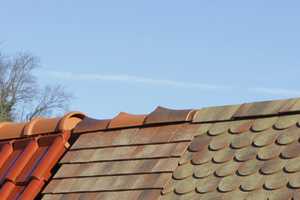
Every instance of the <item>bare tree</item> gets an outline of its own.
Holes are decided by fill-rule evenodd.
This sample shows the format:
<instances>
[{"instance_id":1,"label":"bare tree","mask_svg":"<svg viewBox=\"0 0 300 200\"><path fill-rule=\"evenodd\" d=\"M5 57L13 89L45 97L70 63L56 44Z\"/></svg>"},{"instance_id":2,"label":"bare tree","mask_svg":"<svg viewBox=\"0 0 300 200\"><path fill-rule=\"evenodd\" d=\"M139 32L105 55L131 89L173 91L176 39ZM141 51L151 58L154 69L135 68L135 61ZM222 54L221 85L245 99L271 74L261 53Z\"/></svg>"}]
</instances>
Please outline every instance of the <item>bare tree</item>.
<instances>
[{"instance_id":1,"label":"bare tree","mask_svg":"<svg viewBox=\"0 0 300 200\"><path fill-rule=\"evenodd\" d=\"M4 54L0 51L0 121L15 121L19 122L23 121L27 121L40 116L51 117L55 113L68 111L68 106L72 98L73 100L73 94L66 92L64 87L60 85L47 85L43 90L39 89L38 85L36 81L36 77L32 75L32 71L39 66L40 59L28 52L12 55Z\"/></svg>"}]
</instances>

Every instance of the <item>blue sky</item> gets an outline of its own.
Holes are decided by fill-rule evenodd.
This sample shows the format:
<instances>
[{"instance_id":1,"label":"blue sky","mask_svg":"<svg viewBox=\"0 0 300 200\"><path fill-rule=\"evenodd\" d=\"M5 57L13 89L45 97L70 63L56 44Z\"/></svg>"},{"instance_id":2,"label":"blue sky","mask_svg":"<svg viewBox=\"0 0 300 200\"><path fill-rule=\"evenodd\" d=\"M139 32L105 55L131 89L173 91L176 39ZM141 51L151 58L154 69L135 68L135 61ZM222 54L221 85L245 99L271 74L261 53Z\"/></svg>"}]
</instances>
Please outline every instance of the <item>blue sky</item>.
<instances>
[{"instance_id":1,"label":"blue sky","mask_svg":"<svg viewBox=\"0 0 300 200\"><path fill-rule=\"evenodd\" d=\"M300 25L300 1L149 1L27 1L5 0L0 2L0 38L5 41L1 46L2 50L7 52L28 51L41 58L41 68L35 71L39 84L59 83L63 85L77 97L70 106L71 110L80 110L90 117L100 119L113 118L121 111L137 114L146 114L151 112L158 106L174 109L186 109L237 104L248 102L272 100L300 97L298 79L300 72Z\"/></svg>"}]
</instances>

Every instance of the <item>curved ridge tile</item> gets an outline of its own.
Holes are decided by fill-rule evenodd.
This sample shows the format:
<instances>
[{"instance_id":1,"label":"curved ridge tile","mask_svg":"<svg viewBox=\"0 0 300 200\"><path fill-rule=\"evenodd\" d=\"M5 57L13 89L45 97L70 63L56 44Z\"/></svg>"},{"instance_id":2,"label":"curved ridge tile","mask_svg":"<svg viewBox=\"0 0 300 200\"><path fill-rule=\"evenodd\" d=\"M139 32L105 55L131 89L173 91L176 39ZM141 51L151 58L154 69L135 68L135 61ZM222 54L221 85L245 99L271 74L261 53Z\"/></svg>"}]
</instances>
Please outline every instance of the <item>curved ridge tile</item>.
<instances>
[{"instance_id":1,"label":"curved ridge tile","mask_svg":"<svg viewBox=\"0 0 300 200\"><path fill-rule=\"evenodd\" d=\"M286 185L293 174L289 173L286 173L282 171L273 174L268 176L265 183L265 187L269 189L276 189Z\"/></svg>"},{"instance_id":2,"label":"curved ridge tile","mask_svg":"<svg viewBox=\"0 0 300 200\"><path fill-rule=\"evenodd\" d=\"M226 122L221 122L213 123L211 127L209 128L208 133L211 135L218 135L223 133L227 131L228 131L228 130L233 122L231 121L224 121Z\"/></svg>"},{"instance_id":3,"label":"curved ridge tile","mask_svg":"<svg viewBox=\"0 0 300 200\"><path fill-rule=\"evenodd\" d=\"M251 144L258 135L260 133L250 131L249 129L248 131L246 131L242 133L236 135L233 139L231 143L231 145L235 148L240 148L245 147Z\"/></svg>"},{"instance_id":4,"label":"curved ridge tile","mask_svg":"<svg viewBox=\"0 0 300 200\"><path fill-rule=\"evenodd\" d=\"M24 127L25 127L27 123L21 123L13 124L10 122L1 122L0 131L0 139L9 139L14 138L25 137L24 132Z\"/></svg>"},{"instance_id":5,"label":"curved ridge tile","mask_svg":"<svg viewBox=\"0 0 300 200\"><path fill-rule=\"evenodd\" d=\"M213 174L219 166L220 165L212 162L208 162L201 165L198 165L194 173L194 176L198 178L203 178Z\"/></svg>"},{"instance_id":6,"label":"curved ridge tile","mask_svg":"<svg viewBox=\"0 0 300 200\"><path fill-rule=\"evenodd\" d=\"M235 173L231 175L223 178L219 184L218 188L219 188L220 191L225 192L231 191L239 187L244 179L244 177L242 176L240 176Z\"/></svg>"},{"instance_id":7,"label":"curved ridge tile","mask_svg":"<svg viewBox=\"0 0 300 200\"><path fill-rule=\"evenodd\" d=\"M230 145L230 144L234 137L234 135L229 133L230 132L226 132L220 135L215 136L211 142L209 146L212 150L219 150L224 148Z\"/></svg>"},{"instance_id":8,"label":"curved ridge tile","mask_svg":"<svg viewBox=\"0 0 300 200\"><path fill-rule=\"evenodd\" d=\"M263 186L268 176L260 174L259 172L258 172L248 176L247 175L241 184L241 187L243 190L250 191L254 190Z\"/></svg>"},{"instance_id":9,"label":"curved ridge tile","mask_svg":"<svg viewBox=\"0 0 300 200\"><path fill-rule=\"evenodd\" d=\"M285 145L293 142L297 140L298 138L299 140L300 135L300 131L299 127L298 127L295 125L287 129L285 129L281 131L280 130L280 135L278 136L277 141L279 144L283 144Z\"/></svg>"},{"instance_id":10,"label":"curved ridge tile","mask_svg":"<svg viewBox=\"0 0 300 200\"><path fill-rule=\"evenodd\" d=\"M206 193L211 191L217 188L222 179L222 178L214 176L215 175L211 175L202 179L199 179L199 182L197 186L196 190L201 193Z\"/></svg>"},{"instance_id":11,"label":"curved ridge tile","mask_svg":"<svg viewBox=\"0 0 300 200\"><path fill-rule=\"evenodd\" d=\"M269 145L265 146L261 148L260 149L258 153L258 157L263 160L266 160L279 156L279 155L282 151L284 147L285 146L279 145L276 144L276 143L272 143Z\"/></svg>"},{"instance_id":12,"label":"curved ridge tile","mask_svg":"<svg viewBox=\"0 0 300 200\"><path fill-rule=\"evenodd\" d=\"M83 120L86 116L84 113L77 111L72 111L74 112L67 113L60 121L58 125L59 129L59 131L63 131L72 130L77 124Z\"/></svg>"},{"instance_id":13,"label":"curved ridge tile","mask_svg":"<svg viewBox=\"0 0 300 200\"><path fill-rule=\"evenodd\" d=\"M266 101L260 102L248 103L242 104L238 110L234 115L233 117L239 117L256 116L271 115L278 114L278 112L285 102L287 100L279 100L277 101Z\"/></svg>"},{"instance_id":14,"label":"curved ridge tile","mask_svg":"<svg viewBox=\"0 0 300 200\"><path fill-rule=\"evenodd\" d=\"M187 163L187 164L179 166L176 168L173 174L173 177L176 179L184 179L192 175L197 168L197 166L190 163Z\"/></svg>"},{"instance_id":15,"label":"curved ridge tile","mask_svg":"<svg viewBox=\"0 0 300 200\"><path fill-rule=\"evenodd\" d=\"M300 171L300 156L298 156L298 157L290 159L285 166L285 170L289 172L296 172Z\"/></svg>"},{"instance_id":16,"label":"curved ridge tile","mask_svg":"<svg viewBox=\"0 0 300 200\"><path fill-rule=\"evenodd\" d=\"M25 127L24 134L30 136L28 135L33 135L41 133L48 133L55 132L59 132L58 124L62 118L63 117L59 117L57 118L48 119L44 118L37 118L33 119L30 121L28 123Z\"/></svg>"},{"instance_id":17,"label":"curved ridge tile","mask_svg":"<svg viewBox=\"0 0 300 200\"><path fill-rule=\"evenodd\" d=\"M238 169L238 173L245 176L245 175L249 175L254 173L258 171L259 171L260 167L261 168L265 161L258 160L255 158L251 159L247 161L243 162L242 163L239 167Z\"/></svg>"},{"instance_id":18,"label":"curved ridge tile","mask_svg":"<svg viewBox=\"0 0 300 200\"><path fill-rule=\"evenodd\" d=\"M192 176L188 178L183 180L179 183L175 189L175 191L179 194L185 194L192 191L197 187L199 180L200 179L196 179Z\"/></svg>"},{"instance_id":19,"label":"curved ridge tile","mask_svg":"<svg viewBox=\"0 0 300 200\"><path fill-rule=\"evenodd\" d=\"M108 123L109 125L110 120L99 120L87 117L85 117L82 121L77 124L73 131L73 133L81 133L94 131L103 130L108 128Z\"/></svg>"},{"instance_id":20,"label":"curved ridge tile","mask_svg":"<svg viewBox=\"0 0 300 200\"><path fill-rule=\"evenodd\" d=\"M291 179L289 181L289 185L295 188L300 188L300 172L296 172L298 173L293 173Z\"/></svg>"},{"instance_id":21,"label":"curved ridge tile","mask_svg":"<svg viewBox=\"0 0 300 200\"><path fill-rule=\"evenodd\" d=\"M215 155L216 151L212 151L207 148L204 149L198 152L193 156L192 161L193 163L197 165L210 161L214 155Z\"/></svg>"},{"instance_id":22,"label":"curved ridge tile","mask_svg":"<svg viewBox=\"0 0 300 200\"><path fill-rule=\"evenodd\" d=\"M123 112L120 112L116 117L111 120L108 126L108 128L114 128L127 127L140 126L143 124L145 119L148 115L135 115Z\"/></svg>"},{"instance_id":23,"label":"curved ridge tile","mask_svg":"<svg viewBox=\"0 0 300 200\"><path fill-rule=\"evenodd\" d=\"M165 108L158 106L154 111L147 116L144 122L144 124L151 124L162 123L177 122L192 121L193 117L193 115L198 111L194 109L184 110L173 110Z\"/></svg>"},{"instance_id":24,"label":"curved ridge tile","mask_svg":"<svg viewBox=\"0 0 300 200\"><path fill-rule=\"evenodd\" d=\"M201 124L200 128L198 129L194 136L196 137L201 135L207 133L207 132L212 125L212 123L204 123L206 124Z\"/></svg>"},{"instance_id":25,"label":"curved ridge tile","mask_svg":"<svg viewBox=\"0 0 300 200\"><path fill-rule=\"evenodd\" d=\"M210 143L213 139L213 137L208 135L209 134L204 134L194 138L190 144L189 147L190 150L196 152L201 150L209 146Z\"/></svg>"},{"instance_id":26,"label":"curved ridge tile","mask_svg":"<svg viewBox=\"0 0 300 200\"><path fill-rule=\"evenodd\" d=\"M261 168L261 171L265 174L272 174L279 171L283 169L283 168L287 162L289 160L285 159L281 159L280 157L275 157L275 158L265 161Z\"/></svg>"},{"instance_id":27,"label":"curved ridge tile","mask_svg":"<svg viewBox=\"0 0 300 200\"><path fill-rule=\"evenodd\" d=\"M240 120L234 121L229 130L231 131L229 132L235 133L239 133L243 132L247 130L249 130L249 129L252 125L255 120L251 119L252 120Z\"/></svg>"},{"instance_id":28,"label":"curved ridge tile","mask_svg":"<svg viewBox=\"0 0 300 200\"><path fill-rule=\"evenodd\" d=\"M260 149L259 147L255 147L255 146L250 145L248 146L237 150L235 157L238 161L246 161L256 156Z\"/></svg>"},{"instance_id":29,"label":"curved ridge tile","mask_svg":"<svg viewBox=\"0 0 300 200\"><path fill-rule=\"evenodd\" d=\"M214 161L218 163L222 163L227 161L233 158L234 157L237 150L235 149L229 148L231 147L227 147L221 150L217 151L213 158Z\"/></svg>"},{"instance_id":30,"label":"curved ridge tile","mask_svg":"<svg viewBox=\"0 0 300 200\"><path fill-rule=\"evenodd\" d=\"M300 115L298 114L296 115L287 115L278 117L278 118L274 124L274 128L275 127L280 130L283 129L288 128L296 124L298 121L300 117Z\"/></svg>"},{"instance_id":31,"label":"curved ridge tile","mask_svg":"<svg viewBox=\"0 0 300 200\"><path fill-rule=\"evenodd\" d=\"M286 145L282 151L282 156L284 156L286 158L293 158L300 155L300 145L299 141L296 141L290 144Z\"/></svg>"},{"instance_id":32,"label":"curved ridge tile","mask_svg":"<svg viewBox=\"0 0 300 200\"><path fill-rule=\"evenodd\" d=\"M230 120L234 114L238 109L241 106L239 105L233 105L231 106L226 106L212 107L202 108L198 113L194 119L193 122L204 122L215 121L219 121Z\"/></svg>"},{"instance_id":33,"label":"curved ridge tile","mask_svg":"<svg viewBox=\"0 0 300 200\"><path fill-rule=\"evenodd\" d=\"M259 118L255 120L251 127L252 129L253 130L258 132L271 128L274 124L278 118L279 117L268 117L266 118Z\"/></svg>"},{"instance_id":34,"label":"curved ridge tile","mask_svg":"<svg viewBox=\"0 0 300 200\"><path fill-rule=\"evenodd\" d=\"M261 147L259 146L264 146L269 144L275 141L279 135L281 131L275 130L272 128L271 128L266 130L258 133L260 134L254 139L254 143L255 145Z\"/></svg>"}]
</instances>

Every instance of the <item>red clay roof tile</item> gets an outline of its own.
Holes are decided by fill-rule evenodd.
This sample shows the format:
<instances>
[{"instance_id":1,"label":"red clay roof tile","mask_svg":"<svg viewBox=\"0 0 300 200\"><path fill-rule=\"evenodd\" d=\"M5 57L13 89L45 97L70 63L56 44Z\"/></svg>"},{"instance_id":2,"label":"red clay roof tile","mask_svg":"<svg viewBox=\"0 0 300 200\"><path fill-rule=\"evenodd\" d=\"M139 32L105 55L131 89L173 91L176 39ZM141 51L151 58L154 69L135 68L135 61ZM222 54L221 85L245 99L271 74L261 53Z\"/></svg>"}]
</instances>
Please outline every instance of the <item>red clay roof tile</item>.
<instances>
[{"instance_id":1,"label":"red clay roof tile","mask_svg":"<svg viewBox=\"0 0 300 200\"><path fill-rule=\"evenodd\" d=\"M78 123L74 129L73 133L81 133L94 131L107 129L108 127L108 125L111 120L99 120L91 118L85 117L82 121Z\"/></svg>"},{"instance_id":2,"label":"red clay roof tile","mask_svg":"<svg viewBox=\"0 0 300 200\"><path fill-rule=\"evenodd\" d=\"M133 115L128 113L122 112L120 112L118 116L117 116L111 120L108 126L108 128L116 128L125 127L140 126L143 124L145 119L148 115Z\"/></svg>"}]
</instances>

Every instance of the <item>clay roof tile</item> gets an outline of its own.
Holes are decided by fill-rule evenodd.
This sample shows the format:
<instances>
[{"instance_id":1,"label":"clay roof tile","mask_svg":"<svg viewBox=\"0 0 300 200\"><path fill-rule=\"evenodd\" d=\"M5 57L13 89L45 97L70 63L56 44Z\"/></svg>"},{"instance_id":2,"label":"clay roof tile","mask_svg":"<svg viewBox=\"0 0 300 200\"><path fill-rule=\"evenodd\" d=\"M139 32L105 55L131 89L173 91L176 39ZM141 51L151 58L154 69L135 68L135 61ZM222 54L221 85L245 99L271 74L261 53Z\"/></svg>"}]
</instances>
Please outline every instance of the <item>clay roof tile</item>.
<instances>
[{"instance_id":1,"label":"clay roof tile","mask_svg":"<svg viewBox=\"0 0 300 200\"><path fill-rule=\"evenodd\" d=\"M158 106L156 109L156 110L149 114L145 120L144 124L149 124L164 123L177 122L192 121L194 116L194 115L198 110L193 109L187 110L173 110L165 108Z\"/></svg>"}]
</instances>

